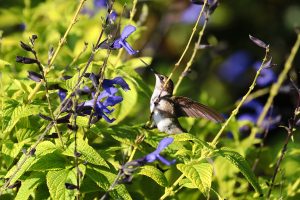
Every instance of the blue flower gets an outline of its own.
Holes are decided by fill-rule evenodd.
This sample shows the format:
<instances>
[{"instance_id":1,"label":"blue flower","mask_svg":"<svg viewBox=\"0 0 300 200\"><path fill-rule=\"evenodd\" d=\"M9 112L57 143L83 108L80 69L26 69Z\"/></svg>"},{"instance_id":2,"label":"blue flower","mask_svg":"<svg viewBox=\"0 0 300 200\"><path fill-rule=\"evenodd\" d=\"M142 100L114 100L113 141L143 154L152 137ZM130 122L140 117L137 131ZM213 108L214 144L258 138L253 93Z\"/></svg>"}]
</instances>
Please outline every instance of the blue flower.
<instances>
[{"instance_id":1,"label":"blue flower","mask_svg":"<svg viewBox=\"0 0 300 200\"><path fill-rule=\"evenodd\" d=\"M251 67L252 61L251 57L249 53L245 51L238 51L234 53L222 63L219 70L219 74L221 78L231 83L238 82L237 79L240 79L242 74L250 67Z\"/></svg>"},{"instance_id":2,"label":"blue flower","mask_svg":"<svg viewBox=\"0 0 300 200\"><path fill-rule=\"evenodd\" d=\"M181 17L181 22L191 24L191 23L195 23L197 20L199 14L202 8L202 6L200 5L191 4L182 14ZM202 15L200 19L199 23L203 24L205 19L206 18Z\"/></svg>"},{"instance_id":3,"label":"blue flower","mask_svg":"<svg viewBox=\"0 0 300 200\"><path fill-rule=\"evenodd\" d=\"M66 90L60 89L58 91L58 95L60 99L60 101L62 101L66 98L67 94Z\"/></svg>"},{"instance_id":4,"label":"blue flower","mask_svg":"<svg viewBox=\"0 0 300 200\"><path fill-rule=\"evenodd\" d=\"M101 8L99 9L103 8L106 8L107 6L107 0L94 0L93 4L94 2L94 5L95 8Z\"/></svg>"},{"instance_id":5,"label":"blue flower","mask_svg":"<svg viewBox=\"0 0 300 200\"><path fill-rule=\"evenodd\" d=\"M154 160L158 160L160 161L166 165L171 165L175 163L177 161L175 160L169 161L161 156L160 153L162 151L169 145L174 141L174 139L169 137L165 137L167 138L162 139L159 144L156 150L153 152L145 156L143 159L146 163L150 163L156 161Z\"/></svg>"},{"instance_id":6,"label":"blue flower","mask_svg":"<svg viewBox=\"0 0 300 200\"><path fill-rule=\"evenodd\" d=\"M257 79L257 85L263 87L267 86L277 81L277 77L274 71L270 68L263 68L258 78ZM258 70L261 65L261 62L259 61L255 63L254 62L253 68L254 66L254 69Z\"/></svg>"},{"instance_id":7,"label":"blue flower","mask_svg":"<svg viewBox=\"0 0 300 200\"><path fill-rule=\"evenodd\" d=\"M242 114L237 117L237 120L240 121L248 121L254 124L256 124L259 117L263 109L263 105L259 102L257 100L253 100L251 101L246 103L241 107L248 110L250 110L249 111ZM261 127L264 130L270 129L274 129L276 127L275 125L281 120L281 116L280 115L276 115L273 113L271 113L269 112L263 121ZM244 132L250 128L244 126L242 127L240 127L240 132ZM260 138L261 134L257 134L256 137L259 138Z\"/></svg>"},{"instance_id":8,"label":"blue flower","mask_svg":"<svg viewBox=\"0 0 300 200\"><path fill-rule=\"evenodd\" d=\"M140 51L135 51L126 40L129 36L130 35L136 30L136 27L135 27L131 25L126 25L121 34L120 38L117 39L109 46L113 49L118 49L123 48L129 53L127 54L133 55L139 52Z\"/></svg>"},{"instance_id":9,"label":"blue flower","mask_svg":"<svg viewBox=\"0 0 300 200\"><path fill-rule=\"evenodd\" d=\"M108 79L104 79L102 83L102 86L104 90L100 93L96 101L94 117L96 117L96 119L94 122L98 121L99 119L104 118L107 122L111 123L115 120L114 118L110 119L106 114L110 114L115 110L107 108L110 106L110 107L114 106L122 101L124 99L120 96L115 95L118 91L118 90L115 85L119 85L125 91L130 90L129 86L128 85L122 77L116 77L112 80ZM94 95L96 94L92 93L93 99L90 100L83 103L82 108L84 114L90 114L92 109L94 105ZM90 76L91 79L95 88L98 85L96 77L97 76L92 73Z\"/></svg>"}]
</instances>

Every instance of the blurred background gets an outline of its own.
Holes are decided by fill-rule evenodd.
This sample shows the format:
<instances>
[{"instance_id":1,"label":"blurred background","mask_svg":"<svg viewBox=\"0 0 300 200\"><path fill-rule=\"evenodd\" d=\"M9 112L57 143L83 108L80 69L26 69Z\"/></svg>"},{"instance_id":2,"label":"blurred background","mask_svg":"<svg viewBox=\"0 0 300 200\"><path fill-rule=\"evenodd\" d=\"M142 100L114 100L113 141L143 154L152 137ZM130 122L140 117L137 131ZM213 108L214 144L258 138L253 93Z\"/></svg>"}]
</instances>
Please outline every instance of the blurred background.
<instances>
[{"instance_id":1,"label":"blurred background","mask_svg":"<svg viewBox=\"0 0 300 200\"><path fill-rule=\"evenodd\" d=\"M208 24L203 36L202 44L210 47L199 50L190 71L183 80L176 95L184 95L210 106L227 116L234 108L237 102L247 91L264 56L264 50L253 43L249 38L249 34L258 38L270 45L272 59L274 66L263 71L253 92L257 92L257 98L244 106L236 120L247 125L242 125L234 131L228 130L227 137L223 140L233 146L232 139L236 134L240 134L240 140L248 136L251 127L248 123L255 123L268 96L271 84L276 82L278 74L282 71L286 59L296 39L296 31L300 26L300 0L262 0L258 1L248 0L239 1L233 0L220 0L219 5L209 18ZM15 63L15 56L25 54L19 46L19 41L27 41L32 34L37 34L39 38L36 46L41 58L46 64L49 48L56 47L68 25L79 1L73 0L51 0L47 1L39 0L16 0L12 1L0 0L0 59L1 85L9 85L13 79L26 79L28 70L36 68L31 65L24 71L24 65ZM184 50L202 5L191 4L189 0L140 0L137 5L137 12L134 19L137 30L128 40L131 45L140 52L138 56L145 57L148 63L152 60L151 65L154 69L168 76ZM63 48L55 62L56 71L49 76L57 77L61 76L60 70L69 65L73 59L84 47L84 41L89 43L88 49L79 59L77 63L82 63L86 62L93 44L96 40L101 28L101 24L106 12L106 2L98 0L88 0L85 5L76 24L67 38L67 43ZM266 151L264 163L257 173L270 175L272 173L265 170L274 160L286 136L285 132L279 125L287 125L288 118L292 117L298 100L297 94L287 79L274 101L272 108L268 115L265 127L269 132L266 143L273 151ZM139 93L139 101L132 113L122 122L127 124L145 123L148 119L149 98L155 82L154 77L141 62L137 70L149 87L146 93ZM204 17L200 22L191 46L172 79L175 83L189 60L200 29L204 22ZM125 0L115 2L114 8L119 17L128 18L132 2ZM291 156L286 159L285 164L291 166L289 172L291 176L299 175L300 163L295 161L298 157ZM206 126L203 121L183 120L184 126L193 133ZM298 52L290 76L299 84L300 57ZM209 133L199 136L203 139L213 137L213 130L218 130L217 126L211 124ZM257 154L251 154L245 150L248 155L251 164ZM72 75L76 70L72 68L63 75ZM130 59L128 55L123 54L123 61ZM103 59L103 55L98 55L95 61ZM292 144L294 148L299 148L298 142Z\"/></svg>"}]
</instances>

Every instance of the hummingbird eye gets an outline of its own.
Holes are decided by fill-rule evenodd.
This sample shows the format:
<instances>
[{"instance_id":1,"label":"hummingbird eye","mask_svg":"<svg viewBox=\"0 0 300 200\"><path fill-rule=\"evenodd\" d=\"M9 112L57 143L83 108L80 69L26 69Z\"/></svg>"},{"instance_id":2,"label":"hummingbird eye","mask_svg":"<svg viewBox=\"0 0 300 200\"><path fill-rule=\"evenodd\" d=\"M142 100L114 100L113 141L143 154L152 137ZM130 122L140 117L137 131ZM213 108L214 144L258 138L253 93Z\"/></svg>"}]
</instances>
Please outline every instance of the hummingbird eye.
<instances>
[{"instance_id":1,"label":"hummingbird eye","mask_svg":"<svg viewBox=\"0 0 300 200\"><path fill-rule=\"evenodd\" d=\"M164 78L163 76L159 76L159 77L161 81L165 79Z\"/></svg>"}]
</instances>

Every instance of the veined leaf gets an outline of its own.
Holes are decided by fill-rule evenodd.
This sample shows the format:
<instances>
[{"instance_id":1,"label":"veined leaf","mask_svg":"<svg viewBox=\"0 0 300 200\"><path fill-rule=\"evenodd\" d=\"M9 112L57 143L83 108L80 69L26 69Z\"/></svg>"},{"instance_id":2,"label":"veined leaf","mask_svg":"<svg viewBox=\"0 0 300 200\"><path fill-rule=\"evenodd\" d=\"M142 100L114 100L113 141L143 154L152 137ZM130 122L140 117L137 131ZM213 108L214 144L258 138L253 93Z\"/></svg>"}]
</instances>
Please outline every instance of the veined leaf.
<instances>
[{"instance_id":1,"label":"veined leaf","mask_svg":"<svg viewBox=\"0 0 300 200\"><path fill-rule=\"evenodd\" d=\"M55 171L50 171L48 172L46 177L47 181L47 185L49 189L50 195L52 199L61 200L73 200L75 197L75 191L66 189L65 184L66 182L69 183L76 185L76 177L74 174L74 172L69 169L61 169L63 170Z\"/></svg>"},{"instance_id":2,"label":"veined leaf","mask_svg":"<svg viewBox=\"0 0 300 200\"><path fill-rule=\"evenodd\" d=\"M262 194L262 190L259 184L257 179L251 169L247 161L246 161L244 157L243 157L238 153L234 151L227 148L223 148L221 149L216 151L217 154L223 157L229 161L240 170L243 175L245 176L248 181L259 194Z\"/></svg>"},{"instance_id":3,"label":"veined leaf","mask_svg":"<svg viewBox=\"0 0 300 200\"><path fill-rule=\"evenodd\" d=\"M15 198L15 200L25 200L29 198L31 194L35 192L35 191L38 186L39 185L45 181L45 174L40 172L36 172L34 173L33 173L23 181L22 182L21 186Z\"/></svg>"},{"instance_id":4,"label":"veined leaf","mask_svg":"<svg viewBox=\"0 0 300 200\"><path fill-rule=\"evenodd\" d=\"M178 164L177 167L185 176L186 177L190 180L192 184L198 188L203 194L207 195L210 190L212 179L212 173L213 169L211 164L207 163L203 163L197 164L199 163L193 164Z\"/></svg>"},{"instance_id":5,"label":"veined leaf","mask_svg":"<svg viewBox=\"0 0 300 200\"><path fill-rule=\"evenodd\" d=\"M72 168L74 169L64 169L57 171L49 171L46 176L47 184L50 194L51 198L57 200L71 200L75 199L75 190L66 189L65 183L68 183L76 185L77 172L77 168ZM84 177L86 169L85 165L78 165L79 169L82 175L82 177Z\"/></svg>"},{"instance_id":6,"label":"veined leaf","mask_svg":"<svg viewBox=\"0 0 300 200\"><path fill-rule=\"evenodd\" d=\"M158 184L164 187L166 187L168 186L168 182L166 178L162 172L156 168L152 166L144 166L142 167L141 167L138 173L138 174L147 176L152 179Z\"/></svg>"},{"instance_id":7,"label":"veined leaf","mask_svg":"<svg viewBox=\"0 0 300 200\"><path fill-rule=\"evenodd\" d=\"M53 170L64 169L66 166L66 160L63 156L59 150L57 150L53 152L42 156L29 168L29 170L38 171L46 171Z\"/></svg>"},{"instance_id":8,"label":"veined leaf","mask_svg":"<svg viewBox=\"0 0 300 200\"><path fill-rule=\"evenodd\" d=\"M126 80L130 88L131 89L127 91L119 90L121 93L122 98L123 96L123 100L119 105L118 103L118 107L114 113L114 115L116 119L113 123L114 124L116 124L123 120L127 115L131 113L133 108L136 106L138 94L137 95L137 90L134 84L133 85L131 81Z\"/></svg>"},{"instance_id":9,"label":"veined leaf","mask_svg":"<svg viewBox=\"0 0 300 200\"><path fill-rule=\"evenodd\" d=\"M12 100L14 101L6 101L5 103L6 105L4 109L4 116L8 116L4 122L4 126L7 128L4 130L4 134L6 134L10 132L14 127L19 120L24 117L28 117L29 116L38 114L40 112L40 108L39 106L29 105L21 105L16 101Z\"/></svg>"},{"instance_id":10,"label":"veined leaf","mask_svg":"<svg viewBox=\"0 0 300 200\"><path fill-rule=\"evenodd\" d=\"M12 184L22 176L30 167L32 165L42 156L46 154L48 154L56 150L57 149L55 145L49 141L45 141L41 143L36 147L36 151L34 156L26 156L24 153L19 160L19 163L23 163L20 167L17 172L14 176L10 183L11 184ZM14 174L17 169L17 165L16 165L10 169L5 176L5 178L10 178L11 175Z\"/></svg>"},{"instance_id":11,"label":"veined leaf","mask_svg":"<svg viewBox=\"0 0 300 200\"><path fill-rule=\"evenodd\" d=\"M9 168L13 161L21 151L22 148L24 144L24 142L16 143L11 142L13 141L4 141L2 147L2 155L7 168Z\"/></svg>"},{"instance_id":12,"label":"veined leaf","mask_svg":"<svg viewBox=\"0 0 300 200\"><path fill-rule=\"evenodd\" d=\"M81 139L77 139L77 150L81 155L79 158L80 160L87 161L87 162L92 164L99 165L103 166L108 167L107 163L106 162L96 150L92 147L85 141ZM64 153L66 155L74 157L74 151L75 143L73 142L66 150Z\"/></svg>"},{"instance_id":13,"label":"veined leaf","mask_svg":"<svg viewBox=\"0 0 300 200\"><path fill-rule=\"evenodd\" d=\"M87 168L87 176L88 176L100 187L106 191L108 190L110 185L114 182L117 175L107 171L94 168L92 169ZM126 188L123 184L118 184L113 190L109 192L109 195L113 197L113 199L119 199L130 200L132 199Z\"/></svg>"}]
</instances>

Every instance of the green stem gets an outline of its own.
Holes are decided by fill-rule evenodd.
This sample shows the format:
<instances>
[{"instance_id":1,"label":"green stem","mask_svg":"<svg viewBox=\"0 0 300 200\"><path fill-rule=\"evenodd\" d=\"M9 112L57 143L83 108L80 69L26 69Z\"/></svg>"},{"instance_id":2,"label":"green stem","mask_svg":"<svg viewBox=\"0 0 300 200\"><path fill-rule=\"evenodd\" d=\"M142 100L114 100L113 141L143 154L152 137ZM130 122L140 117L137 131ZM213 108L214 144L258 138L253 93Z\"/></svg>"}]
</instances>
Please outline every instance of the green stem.
<instances>
[{"instance_id":1,"label":"green stem","mask_svg":"<svg viewBox=\"0 0 300 200\"><path fill-rule=\"evenodd\" d=\"M215 147L218 141L218 140L225 129L231 120L232 118L236 116L241 106L243 105L247 98L253 90L256 84L256 81L267 60L269 52L269 47L267 47L265 51L265 56L260 67L259 68L250 87L249 88L248 92L244 95L242 99L237 106L232 112L228 119L226 121L222 126L221 128L211 143L212 146Z\"/></svg>"},{"instance_id":2,"label":"green stem","mask_svg":"<svg viewBox=\"0 0 300 200\"><path fill-rule=\"evenodd\" d=\"M59 42L58 46L51 59L48 66L45 70L45 76L49 73L50 69L54 62L59 52L66 40L66 38L69 33L74 25L77 21L78 16L82 7L86 0L81 0L73 17L71 22L68 27L63 37ZM29 102L33 99L35 95L39 90L42 84L40 81L39 83L37 83L33 91L29 94L28 98L28 102Z\"/></svg>"},{"instance_id":3,"label":"green stem","mask_svg":"<svg viewBox=\"0 0 300 200\"><path fill-rule=\"evenodd\" d=\"M130 16L129 23L133 22L133 18L136 12L136 6L138 1L137 0L133 0L133 4L132 8L130 12ZM121 58L122 54L123 54L124 48L121 48L118 53L115 64L113 65L116 66L117 66L118 63Z\"/></svg>"},{"instance_id":4,"label":"green stem","mask_svg":"<svg viewBox=\"0 0 300 200\"><path fill-rule=\"evenodd\" d=\"M286 78L288 73L292 66L293 61L297 52L299 48L300 42L300 34L298 34L297 37L297 39L286 62L285 63L283 71L280 74L277 82L273 84L271 88L269 97L263 109L263 110L258 119L257 124L258 128L262 123L268 111L272 104L274 97L277 95L280 88L282 84Z\"/></svg>"},{"instance_id":5,"label":"green stem","mask_svg":"<svg viewBox=\"0 0 300 200\"><path fill-rule=\"evenodd\" d=\"M208 21L208 19L206 19L199 33L199 36L197 42L195 44L194 49L192 55L190 59L187 63L185 68L178 80L174 88L174 94L176 94L177 90L185 75L187 73L191 66L193 62L197 52L201 43L202 37Z\"/></svg>"},{"instance_id":6,"label":"green stem","mask_svg":"<svg viewBox=\"0 0 300 200\"><path fill-rule=\"evenodd\" d=\"M202 8L198 16L197 21L196 21L191 34L187 44L181 56L175 65L168 78L166 82L165 83L164 87L165 87L167 82L171 79L175 71L179 66L189 47L193 37L197 29L197 25L199 24L200 19L203 14L205 8L207 4L207 0L205 0L202 6Z\"/></svg>"},{"instance_id":7,"label":"green stem","mask_svg":"<svg viewBox=\"0 0 300 200\"><path fill-rule=\"evenodd\" d=\"M164 199L172 194L174 189L185 176L182 174L172 185L171 187L167 188L166 188L165 192L160 198L160 200L164 200Z\"/></svg>"}]
</instances>

